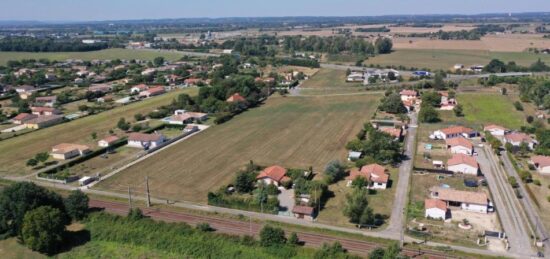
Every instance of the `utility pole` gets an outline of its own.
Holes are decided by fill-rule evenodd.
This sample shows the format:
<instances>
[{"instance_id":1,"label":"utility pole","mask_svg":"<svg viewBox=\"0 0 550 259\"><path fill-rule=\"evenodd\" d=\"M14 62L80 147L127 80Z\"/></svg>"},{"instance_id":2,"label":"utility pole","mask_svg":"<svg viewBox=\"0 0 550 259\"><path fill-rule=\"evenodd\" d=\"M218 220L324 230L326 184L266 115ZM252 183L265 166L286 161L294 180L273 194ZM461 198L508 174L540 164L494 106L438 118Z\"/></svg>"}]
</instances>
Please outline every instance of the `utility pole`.
<instances>
[{"instance_id":1,"label":"utility pole","mask_svg":"<svg viewBox=\"0 0 550 259\"><path fill-rule=\"evenodd\" d=\"M146 192L147 198L146 196L147 200L147 207L150 207L151 205L150 197L149 186L148 176L144 177L146 178Z\"/></svg>"},{"instance_id":2,"label":"utility pole","mask_svg":"<svg viewBox=\"0 0 550 259\"><path fill-rule=\"evenodd\" d=\"M132 209L132 202L131 193L131 189L129 185L128 188L128 194L129 204L129 208Z\"/></svg>"}]
</instances>

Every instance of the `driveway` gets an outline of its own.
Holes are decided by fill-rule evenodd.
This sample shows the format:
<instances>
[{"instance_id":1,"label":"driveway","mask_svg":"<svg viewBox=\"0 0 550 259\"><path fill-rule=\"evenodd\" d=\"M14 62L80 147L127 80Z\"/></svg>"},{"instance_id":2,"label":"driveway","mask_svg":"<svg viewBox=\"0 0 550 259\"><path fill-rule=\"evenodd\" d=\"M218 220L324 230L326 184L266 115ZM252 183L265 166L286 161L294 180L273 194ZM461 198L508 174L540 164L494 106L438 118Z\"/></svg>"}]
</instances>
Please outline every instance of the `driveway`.
<instances>
[{"instance_id":1,"label":"driveway","mask_svg":"<svg viewBox=\"0 0 550 259\"><path fill-rule=\"evenodd\" d=\"M280 209L278 214L282 216L292 216L291 212L295 204L294 195L294 190L292 189L288 189L281 188L278 196L279 204Z\"/></svg>"}]
</instances>

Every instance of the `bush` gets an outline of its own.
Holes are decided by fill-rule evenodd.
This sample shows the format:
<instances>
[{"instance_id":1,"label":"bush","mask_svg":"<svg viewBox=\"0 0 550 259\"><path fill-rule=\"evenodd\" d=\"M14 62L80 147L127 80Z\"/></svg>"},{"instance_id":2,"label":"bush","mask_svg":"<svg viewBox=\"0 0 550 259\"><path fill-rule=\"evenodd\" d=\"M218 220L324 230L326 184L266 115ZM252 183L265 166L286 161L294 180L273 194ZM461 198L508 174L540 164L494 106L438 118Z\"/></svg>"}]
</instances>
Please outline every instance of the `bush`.
<instances>
[{"instance_id":1,"label":"bush","mask_svg":"<svg viewBox=\"0 0 550 259\"><path fill-rule=\"evenodd\" d=\"M24 244L31 249L42 253L51 254L57 251L61 246L63 240L62 238L65 228L62 211L58 209L47 206L43 206L26 213L23 222L21 232L21 239Z\"/></svg>"},{"instance_id":2,"label":"bush","mask_svg":"<svg viewBox=\"0 0 550 259\"><path fill-rule=\"evenodd\" d=\"M325 180L330 184L330 183L334 183L338 181L344 177L345 173L345 168L343 164L342 165L340 161L335 160L330 162L329 162L326 167L324 172L325 176Z\"/></svg>"},{"instance_id":3,"label":"bush","mask_svg":"<svg viewBox=\"0 0 550 259\"><path fill-rule=\"evenodd\" d=\"M515 178L516 177L510 176L508 177L508 181L513 188L515 188L519 187L519 186Z\"/></svg>"},{"instance_id":4,"label":"bush","mask_svg":"<svg viewBox=\"0 0 550 259\"><path fill-rule=\"evenodd\" d=\"M536 179L534 181L533 179L533 184L538 185L536 186L541 186L541 184L540 180Z\"/></svg>"},{"instance_id":5,"label":"bush","mask_svg":"<svg viewBox=\"0 0 550 259\"><path fill-rule=\"evenodd\" d=\"M197 229L203 232L210 232L215 230L207 223L200 223L196 225L196 229Z\"/></svg>"},{"instance_id":6,"label":"bush","mask_svg":"<svg viewBox=\"0 0 550 259\"><path fill-rule=\"evenodd\" d=\"M276 227L272 227L268 225L266 225L261 229L260 234L260 241L261 245L265 247L272 246L282 245L286 243L286 240L284 231L280 228Z\"/></svg>"},{"instance_id":7,"label":"bush","mask_svg":"<svg viewBox=\"0 0 550 259\"><path fill-rule=\"evenodd\" d=\"M519 101L515 101L517 102L514 102L514 106L517 111L523 111L523 107L521 103Z\"/></svg>"},{"instance_id":8,"label":"bush","mask_svg":"<svg viewBox=\"0 0 550 259\"><path fill-rule=\"evenodd\" d=\"M288 244L295 245L299 245L300 242L298 237L296 233L294 232L292 232L288 240Z\"/></svg>"},{"instance_id":9,"label":"bush","mask_svg":"<svg viewBox=\"0 0 550 259\"><path fill-rule=\"evenodd\" d=\"M128 213L127 218L134 221L140 220L144 218L146 218L141 210L142 209L136 208L131 208Z\"/></svg>"},{"instance_id":10,"label":"bush","mask_svg":"<svg viewBox=\"0 0 550 259\"><path fill-rule=\"evenodd\" d=\"M140 113L138 113L134 115L135 120L137 121L141 121L145 120L145 116Z\"/></svg>"}]
</instances>

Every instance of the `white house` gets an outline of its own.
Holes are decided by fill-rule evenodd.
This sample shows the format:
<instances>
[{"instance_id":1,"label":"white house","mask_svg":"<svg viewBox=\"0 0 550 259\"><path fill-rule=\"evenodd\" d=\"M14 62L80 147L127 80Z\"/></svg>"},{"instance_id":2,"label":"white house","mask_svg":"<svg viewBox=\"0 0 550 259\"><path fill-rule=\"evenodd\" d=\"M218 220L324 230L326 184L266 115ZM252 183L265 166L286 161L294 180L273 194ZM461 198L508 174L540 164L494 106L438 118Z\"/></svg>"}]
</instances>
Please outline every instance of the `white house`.
<instances>
[{"instance_id":1,"label":"white house","mask_svg":"<svg viewBox=\"0 0 550 259\"><path fill-rule=\"evenodd\" d=\"M459 137L461 136L467 138L471 138L479 136L478 132L472 129L466 127L460 126L453 126L451 127L450 127L434 131L433 136L434 138L439 139L447 139Z\"/></svg>"},{"instance_id":2,"label":"white house","mask_svg":"<svg viewBox=\"0 0 550 259\"><path fill-rule=\"evenodd\" d=\"M534 165L538 172L542 174L550 174L550 156L533 156L531 159L530 163Z\"/></svg>"},{"instance_id":3,"label":"white house","mask_svg":"<svg viewBox=\"0 0 550 259\"><path fill-rule=\"evenodd\" d=\"M87 153L92 152L91 151L88 146L83 145L66 143L62 143L52 147L51 155L54 159L63 160L71 159L71 158L87 154Z\"/></svg>"},{"instance_id":4,"label":"white house","mask_svg":"<svg viewBox=\"0 0 550 259\"><path fill-rule=\"evenodd\" d=\"M364 74L361 72L353 72L349 74L346 79L346 82L363 82L364 80Z\"/></svg>"},{"instance_id":5,"label":"white house","mask_svg":"<svg viewBox=\"0 0 550 259\"><path fill-rule=\"evenodd\" d=\"M506 134L504 137L504 142L512 144L512 146L517 147L519 147L522 143L526 143L531 151L532 151L537 143L535 140L534 140L528 135L524 133L518 132L513 132L515 133Z\"/></svg>"},{"instance_id":6,"label":"white house","mask_svg":"<svg viewBox=\"0 0 550 259\"><path fill-rule=\"evenodd\" d=\"M447 217L447 203L444 201L437 199L426 199L425 202L425 217L428 218L445 220Z\"/></svg>"},{"instance_id":7,"label":"white house","mask_svg":"<svg viewBox=\"0 0 550 259\"><path fill-rule=\"evenodd\" d=\"M389 175L385 173L386 169L382 166L377 164L369 164L371 165L366 165L361 168L361 170L353 169L350 171L350 175L346 178L348 187L352 185L353 181L359 177L365 178L369 183L368 189L386 189L389 181Z\"/></svg>"},{"instance_id":8,"label":"white house","mask_svg":"<svg viewBox=\"0 0 550 259\"><path fill-rule=\"evenodd\" d=\"M447 165L447 170L457 173L467 174L472 175L477 175L479 171L479 166L475 158L467 155L461 154L454 154L451 159L448 160Z\"/></svg>"},{"instance_id":9,"label":"white house","mask_svg":"<svg viewBox=\"0 0 550 259\"><path fill-rule=\"evenodd\" d=\"M287 174L287 170L283 167L275 165L276 166L271 166L264 169L256 178L257 181L269 185L273 184L277 186L281 185L282 183L287 182L291 180L292 179L285 174Z\"/></svg>"},{"instance_id":10,"label":"white house","mask_svg":"<svg viewBox=\"0 0 550 259\"><path fill-rule=\"evenodd\" d=\"M360 158L362 154L361 152L351 151L349 151L348 154L348 161L354 161L358 159L360 159Z\"/></svg>"},{"instance_id":11,"label":"white house","mask_svg":"<svg viewBox=\"0 0 550 259\"><path fill-rule=\"evenodd\" d=\"M488 213L489 201L487 194L484 192L479 192L461 191L449 188L436 187L432 187L430 190L430 195L432 199L437 199L446 202L448 207L457 207L465 211L469 211L481 213Z\"/></svg>"},{"instance_id":12,"label":"white house","mask_svg":"<svg viewBox=\"0 0 550 259\"><path fill-rule=\"evenodd\" d=\"M403 90L400 92L401 100L404 101L415 101L417 99L418 93L417 91L413 90Z\"/></svg>"},{"instance_id":13,"label":"white house","mask_svg":"<svg viewBox=\"0 0 550 259\"><path fill-rule=\"evenodd\" d=\"M491 125L487 125L484 127L484 131L488 132L492 135L496 137L502 137L510 132L509 130L501 126L493 124L489 124Z\"/></svg>"},{"instance_id":14,"label":"white house","mask_svg":"<svg viewBox=\"0 0 550 259\"><path fill-rule=\"evenodd\" d=\"M455 138L447 139L445 140L447 148L447 149L451 151L452 154L456 154L473 155L474 149L474 147L472 143L466 139L462 137L459 137Z\"/></svg>"},{"instance_id":15,"label":"white house","mask_svg":"<svg viewBox=\"0 0 550 259\"><path fill-rule=\"evenodd\" d=\"M149 87L147 85L143 84L138 84L140 85L133 86L131 89L131 93L133 94L137 94L148 89Z\"/></svg>"},{"instance_id":16,"label":"white house","mask_svg":"<svg viewBox=\"0 0 550 259\"><path fill-rule=\"evenodd\" d=\"M128 142L127 146L136 148L147 149L154 148L160 146L166 140L164 136L161 134L154 133L154 134L135 133L131 133L128 138Z\"/></svg>"},{"instance_id":17,"label":"white house","mask_svg":"<svg viewBox=\"0 0 550 259\"><path fill-rule=\"evenodd\" d=\"M98 141L98 146L101 147L108 147L110 146L119 140L119 138L118 137L113 135L114 136L109 136L105 138Z\"/></svg>"}]
</instances>

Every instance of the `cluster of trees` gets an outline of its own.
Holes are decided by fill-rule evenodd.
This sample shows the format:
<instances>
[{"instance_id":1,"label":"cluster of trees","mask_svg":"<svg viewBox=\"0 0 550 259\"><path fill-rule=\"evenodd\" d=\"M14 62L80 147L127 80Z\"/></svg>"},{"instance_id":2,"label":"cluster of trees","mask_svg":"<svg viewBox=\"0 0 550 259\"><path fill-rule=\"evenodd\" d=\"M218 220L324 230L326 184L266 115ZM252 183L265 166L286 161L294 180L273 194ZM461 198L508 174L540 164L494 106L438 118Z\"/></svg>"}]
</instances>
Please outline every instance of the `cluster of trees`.
<instances>
[{"instance_id":1,"label":"cluster of trees","mask_svg":"<svg viewBox=\"0 0 550 259\"><path fill-rule=\"evenodd\" d=\"M59 251L67 237L65 233L65 226L73 220L81 220L87 216L88 210L88 197L80 191L71 192L68 198L64 199L58 194L38 186L33 183L21 182L12 185L3 190L0 194L0 235L5 238L17 236L21 242L32 250L47 254L52 254Z\"/></svg>"},{"instance_id":2,"label":"cluster of trees","mask_svg":"<svg viewBox=\"0 0 550 259\"><path fill-rule=\"evenodd\" d=\"M263 35L256 38L248 38L242 37L237 39L225 41L221 46L224 49L232 49L237 52L243 55L250 56L274 56L276 53L276 47L278 44L278 39L274 36Z\"/></svg>"},{"instance_id":3,"label":"cluster of trees","mask_svg":"<svg viewBox=\"0 0 550 259\"><path fill-rule=\"evenodd\" d=\"M360 38L347 37L339 36L327 37L311 36L304 38L301 36L285 36L283 42L283 49L288 52L301 51L306 51L321 52L333 54L338 54L343 52L347 52L359 55L372 55L376 53L384 54L391 52L393 45L391 39L383 38L378 39L375 44Z\"/></svg>"},{"instance_id":4,"label":"cluster of trees","mask_svg":"<svg viewBox=\"0 0 550 259\"><path fill-rule=\"evenodd\" d=\"M378 108L382 111L393 114L403 114L407 113L407 109L402 102L400 94L395 92L392 92L385 96L381 101L381 103Z\"/></svg>"},{"instance_id":5,"label":"cluster of trees","mask_svg":"<svg viewBox=\"0 0 550 259\"><path fill-rule=\"evenodd\" d=\"M369 207L368 196L371 192L364 186L368 186L368 180L362 177L358 177L352 184L353 188L353 192L346 195L346 204L343 211L345 216L349 218L350 222L356 224L360 228L364 226L373 227L379 226L383 224L385 219L383 215L377 213L375 214L372 208Z\"/></svg>"},{"instance_id":6,"label":"cluster of trees","mask_svg":"<svg viewBox=\"0 0 550 259\"><path fill-rule=\"evenodd\" d=\"M450 31L446 31L440 30L434 33L412 33L408 35L411 37L435 37L442 40L480 40L482 36L486 35L487 33L494 32L503 32L507 29L505 27L498 25L488 24L486 25L478 25L478 27L474 29L470 30Z\"/></svg>"},{"instance_id":7,"label":"cluster of trees","mask_svg":"<svg viewBox=\"0 0 550 259\"><path fill-rule=\"evenodd\" d=\"M523 78L519 80L520 97L522 101L530 101L534 103L538 107L544 110L550 109L550 80L544 79L527 78Z\"/></svg>"},{"instance_id":8,"label":"cluster of trees","mask_svg":"<svg viewBox=\"0 0 550 259\"><path fill-rule=\"evenodd\" d=\"M527 67L522 66L518 65L513 61L508 62L507 64L502 61L498 59L493 59L485 66L483 70L484 72L493 73L517 72L541 72L550 71L550 66L546 65L544 62L539 59L534 63Z\"/></svg>"},{"instance_id":9,"label":"cluster of trees","mask_svg":"<svg viewBox=\"0 0 550 259\"><path fill-rule=\"evenodd\" d=\"M390 32L390 29L385 26L381 26L383 27L377 27L363 28L359 28L355 29L355 32Z\"/></svg>"},{"instance_id":10,"label":"cluster of trees","mask_svg":"<svg viewBox=\"0 0 550 259\"><path fill-rule=\"evenodd\" d=\"M375 163L387 164L390 163L399 163L402 159L401 150L401 146L399 142L395 141L393 137L386 133L377 130L369 123L365 123L364 127L365 128L358 133L357 138L347 143L346 148L349 150L362 152L363 157L355 162L357 167L361 167L366 164Z\"/></svg>"},{"instance_id":11,"label":"cluster of trees","mask_svg":"<svg viewBox=\"0 0 550 259\"><path fill-rule=\"evenodd\" d=\"M7 37L0 40L0 51L16 51L39 52L71 52L94 51L109 48L108 44L103 42L91 44L85 44L80 41L82 40L60 40L49 38L14 37Z\"/></svg>"},{"instance_id":12,"label":"cluster of trees","mask_svg":"<svg viewBox=\"0 0 550 259\"><path fill-rule=\"evenodd\" d=\"M433 91L426 92L422 94L422 102L418 116L419 121L425 123L435 123L441 121L439 114L435 107L440 107L441 101L441 97L438 93ZM462 113L460 110L460 114Z\"/></svg>"}]
</instances>

